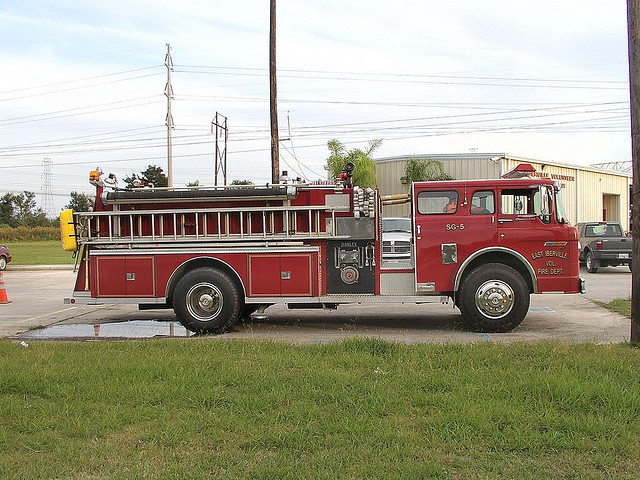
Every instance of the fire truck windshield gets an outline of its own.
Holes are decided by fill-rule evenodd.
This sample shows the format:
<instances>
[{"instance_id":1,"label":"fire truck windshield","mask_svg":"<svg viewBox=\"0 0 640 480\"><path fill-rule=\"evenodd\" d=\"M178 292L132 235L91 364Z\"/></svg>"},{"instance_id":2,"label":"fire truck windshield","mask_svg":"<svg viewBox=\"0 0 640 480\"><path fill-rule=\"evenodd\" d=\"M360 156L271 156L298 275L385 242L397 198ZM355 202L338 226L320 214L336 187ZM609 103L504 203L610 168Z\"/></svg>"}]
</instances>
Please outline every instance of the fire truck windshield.
<instances>
[{"instance_id":1,"label":"fire truck windshield","mask_svg":"<svg viewBox=\"0 0 640 480\"><path fill-rule=\"evenodd\" d=\"M558 223L569 223L569 222L564 206L560 189L557 183L554 187L555 193L555 204L556 218Z\"/></svg>"}]
</instances>

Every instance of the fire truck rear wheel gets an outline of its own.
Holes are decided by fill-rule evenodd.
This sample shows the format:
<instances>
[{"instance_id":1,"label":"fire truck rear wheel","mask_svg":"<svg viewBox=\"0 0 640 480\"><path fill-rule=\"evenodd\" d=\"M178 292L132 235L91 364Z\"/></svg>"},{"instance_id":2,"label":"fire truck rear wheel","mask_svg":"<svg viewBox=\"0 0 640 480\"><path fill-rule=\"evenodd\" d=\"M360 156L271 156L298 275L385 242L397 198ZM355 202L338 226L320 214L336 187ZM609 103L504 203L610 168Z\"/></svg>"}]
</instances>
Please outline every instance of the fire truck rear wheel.
<instances>
[{"instance_id":1,"label":"fire truck rear wheel","mask_svg":"<svg viewBox=\"0 0 640 480\"><path fill-rule=\"evenodd\" d=\"M173 296L173 304L176 315L180 322L188 329L197 333L222 333L237 321L243 309L243 300L238 289L232 279L222 271L210 268L199 268L189 272L182 277L176 286Z\"/></svg>"},{"instance_id":2,"label":"fire truck rear wheel","mask_svg":"<svg viewBox=\"0 0 640 480\"><path fill-rule=\"evenodd\" d=\"M515 269L503 264L492 263L483 265L472 271L465 279L460 292L459 307L467 323L474 329L481 332L507 332L518 326L527 314L529 308L530 298L528 286L522 276Z\"/></svg>"}]
</instances>

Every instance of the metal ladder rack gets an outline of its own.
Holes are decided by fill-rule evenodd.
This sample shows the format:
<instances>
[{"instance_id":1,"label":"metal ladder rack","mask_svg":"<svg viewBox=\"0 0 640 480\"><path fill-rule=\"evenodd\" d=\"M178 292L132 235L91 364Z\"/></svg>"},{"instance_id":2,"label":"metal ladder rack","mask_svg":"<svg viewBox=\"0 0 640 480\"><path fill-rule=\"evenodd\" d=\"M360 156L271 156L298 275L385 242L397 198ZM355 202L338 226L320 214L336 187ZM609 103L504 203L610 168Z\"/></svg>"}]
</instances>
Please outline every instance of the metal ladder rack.
<instances>
[{"instance_id":1,"label":"metal ladder rack","mask_svg":"<svg viewBox=\"0 0 640 480\"><path fill-rule=\"evenodd\" d=\"M78 243L105 244L161 243L179 242L195 242L262 240L288 240L308 238L336 238L336 212L345 212L344 207L321 205L319 206L299 206L185 209L107 211L74 213Z\"/></svg>"}]
</instances>

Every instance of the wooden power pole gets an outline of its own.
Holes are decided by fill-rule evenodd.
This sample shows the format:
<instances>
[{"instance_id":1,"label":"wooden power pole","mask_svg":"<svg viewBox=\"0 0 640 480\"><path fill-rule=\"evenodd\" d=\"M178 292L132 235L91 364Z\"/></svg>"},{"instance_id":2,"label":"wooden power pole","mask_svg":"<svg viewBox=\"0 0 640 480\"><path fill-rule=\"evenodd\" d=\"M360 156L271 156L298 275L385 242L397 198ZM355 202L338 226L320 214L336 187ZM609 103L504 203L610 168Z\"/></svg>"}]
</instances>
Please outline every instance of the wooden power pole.
<instances>
[{"instance_id":1,"label":"wooden power pole","mask_svg":"<svg viewBox=\"0 0 640 480\"><path fill-rule=\"evenodd\" d=\"M270 71L270 108L271 130L271 153L272 175L272 183L279 183L279 143L278 128L277 105L277 88L276 65L276 0L270 0L270 53L269 57Z\"/></svg>"},{"instance_id":2,"label":"wooden power pole","mask_svg":"<svg viewBox=\"0 0 640 480\"><path fill-rule=\"evenodd\" d=\"M639 32L640 0L627 0L628 12L629 73L630 77L630 102L633 178L632 197L632 233L633 237L631 321L631 343L640 343L640 260L639 255L640 247L640 53Z\"/></svg>"}]
</instances>

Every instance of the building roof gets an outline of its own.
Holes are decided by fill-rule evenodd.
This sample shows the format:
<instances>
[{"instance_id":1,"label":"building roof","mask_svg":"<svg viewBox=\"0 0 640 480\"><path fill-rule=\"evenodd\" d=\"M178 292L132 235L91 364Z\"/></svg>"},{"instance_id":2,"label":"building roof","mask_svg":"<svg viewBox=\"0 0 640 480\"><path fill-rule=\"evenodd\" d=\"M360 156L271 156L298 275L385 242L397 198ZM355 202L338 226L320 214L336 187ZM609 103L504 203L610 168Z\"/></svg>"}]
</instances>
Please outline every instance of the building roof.
<instances>
[{"instance_id":1,"label":"building roof","mask_svg":"<svg viewBox=\"0 0 640 480\"><path fill-rule=\"evenodd\" d=\"M631 178L633 175L627 172L599 168L591 166L585 166L554 161L537 159L512 155L507 153L491 153L467 152L466 153L450 154L415 154L387 157L373 159L377 163L388 163L407 160L412 158L419 159L444 161L453 160L465 160L474 161L491 160L495 162L499 160L506 159L513 160L525 163L535 163L564 168L569 168L597 173L603 173Z\"/></svg>"}]
</instances>

